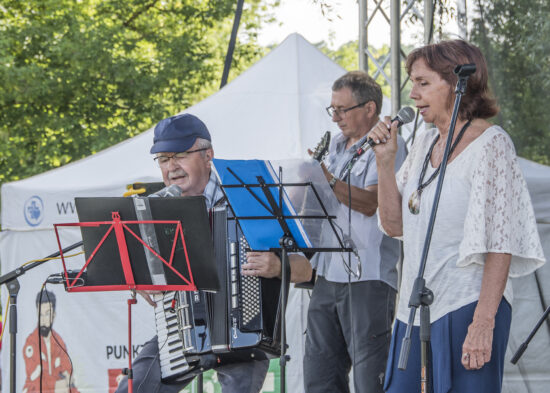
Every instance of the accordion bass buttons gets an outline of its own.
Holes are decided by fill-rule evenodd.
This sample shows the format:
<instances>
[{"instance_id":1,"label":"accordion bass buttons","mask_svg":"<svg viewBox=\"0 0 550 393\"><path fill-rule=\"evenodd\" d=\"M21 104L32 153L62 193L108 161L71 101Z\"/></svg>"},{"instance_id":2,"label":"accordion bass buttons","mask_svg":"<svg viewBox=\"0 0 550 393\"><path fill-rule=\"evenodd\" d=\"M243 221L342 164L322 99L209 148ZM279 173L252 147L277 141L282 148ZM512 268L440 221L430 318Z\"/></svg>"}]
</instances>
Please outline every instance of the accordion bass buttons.
<instances>
[{"instance_id":1,"label":"accordion bass buttons","mask_svg":"<svg viewBox=\"0 0 550 393\"><path fill-rule=\"evenodd\" d=\"M238 295L239 291L238 284L238 262L239 258L238 251L238 243L234 242L230 242L230 259L231 281L231 305L232 309L237 309L239 305L238 302Z\"/></svg>"},{"instance_id":2,"label":"accordion bass buttons","mask_svg":"<svg viewBox=\"0 0 550 393\"><path fill-rule=\"evenodd\" d=\"M237 269L238 257L238 246L236 242L231 242L230 245L230 255L231 261L230 259L231 265L231 269Z\"/></svg>"},{"instance_id":3,"label":"accordion bass buttons","mask_svg":"<svg viewBox=\"0 0 550 393\"><path fill-rule=\"evenodd\" d=\"M182 339L184 351L189 351L194 349L193 341L191 335L191 330L193 326L191 319L191 313L189 299L190 294L186 292L178 292L177 294L179 302L177 309L178 318L180 327L179 333L181 341Z\"/></svg>"}]
</instances>

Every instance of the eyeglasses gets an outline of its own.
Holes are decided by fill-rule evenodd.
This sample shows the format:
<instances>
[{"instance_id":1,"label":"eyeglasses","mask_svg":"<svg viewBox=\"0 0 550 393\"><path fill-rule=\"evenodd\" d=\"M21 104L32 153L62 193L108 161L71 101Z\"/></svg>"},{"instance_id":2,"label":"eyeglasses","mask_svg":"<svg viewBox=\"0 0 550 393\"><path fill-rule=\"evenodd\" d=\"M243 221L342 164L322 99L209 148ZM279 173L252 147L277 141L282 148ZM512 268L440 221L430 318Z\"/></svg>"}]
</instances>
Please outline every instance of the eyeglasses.
<instances>
[{"instance_id":1,"label":"eyeglasses","mask_svg":"<svg viewBox=\"0 0 550 393\"><path fill-rule=\"evenodd\" d=\"M190 154L203 151L208 150L208 148L201 148L194 150L188 151L175 153L171 155L160 155L153 158L156 163L160 166L163 167L167 165L168 165L170 160L173 159L177 161L182 160L184 160L189 157Z\"/></svg>"},{"instance_id":2,"label":"eyeglasses","mask_svg":"<svg viewBox=\"0 0 550 393\"><path fill-rule=\"evenodd\" d=\"M365 104L369 102L370 101L365 101L367 102L364 102L348 108L342 108L338 109L331 106L327 107L326 110L329 116L332 117L336 114L341 117L347 112L365 105Z\"/></svg>"}]
</instances>

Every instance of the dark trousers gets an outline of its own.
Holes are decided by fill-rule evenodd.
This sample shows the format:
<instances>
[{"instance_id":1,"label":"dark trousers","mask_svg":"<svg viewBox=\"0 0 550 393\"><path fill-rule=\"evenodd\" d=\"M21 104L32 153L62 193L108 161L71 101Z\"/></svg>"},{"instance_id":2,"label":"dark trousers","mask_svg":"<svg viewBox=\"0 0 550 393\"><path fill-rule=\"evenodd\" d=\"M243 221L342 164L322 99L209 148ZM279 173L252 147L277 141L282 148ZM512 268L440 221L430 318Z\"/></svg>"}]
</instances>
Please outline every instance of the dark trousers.
<instances>
[{"instance_id":1,"label":"dark trousers","mask_svg":"<svg viewBox=\"0 0 550 393\"><path fill-rule=\"evenodd\" d=\"M309 307L304 363L304 385L307 393L328 393L349 392L349 373L353 365L354 373L354 385L356 393L375 393L382 392L385 371L391 336L391 326L394 314L396 291L383 281L364 281L350 284L330 282L318 276L312 295Z\"/></svg>"},{"instance_id":2,"label":"dark trousers","mask_svg":"<svg viewBox=\"0 0 550 393\"><path fill-rule=\"evenodd\" d=\"M471 303L444 316L431 324L430 377L431 384L429 389L429 393L497 393L501 392L504 369L504 358L506 351L511 322L511 307L506 300L502 299L495 318L495 327L493 333L491 360L479 370L466 370L461 363L462 347L478 302ZM402 340L405 335L407 324L397 320L394 329L394 335L391 346L385 387L388 393L420 393L421 354L418 325L413 327L411 337L411 346L406 370L398 370L398 362Z\"/></svg>"},{"instance_id":3,"label":"dark trousers","mask_svg":"<svg viewBox=\"0 0 550 393\"><path fill-rule=\"evenodd\" d=\"M133 393L177 393L191 382L192 378L186 380L168 384L161 381L161 376L157 336L146 343L133 363L133 370L134 374L133 389ZM223 393L258 393L262 388L269 366L269 360L255 360L246 362L225 365L216 369L221 387ZM127 393L128 389L128 382L126 376L120 383L115 393Z\"/></svg>"}]
</instances>

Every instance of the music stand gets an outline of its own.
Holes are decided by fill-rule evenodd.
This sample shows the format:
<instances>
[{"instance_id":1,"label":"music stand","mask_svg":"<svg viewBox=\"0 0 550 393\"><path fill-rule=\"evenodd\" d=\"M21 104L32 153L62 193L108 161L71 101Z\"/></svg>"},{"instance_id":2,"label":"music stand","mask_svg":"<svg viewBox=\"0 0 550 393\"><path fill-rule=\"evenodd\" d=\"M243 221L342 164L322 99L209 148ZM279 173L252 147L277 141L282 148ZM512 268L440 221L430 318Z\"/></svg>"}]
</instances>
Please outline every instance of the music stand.
<instances>
[{"instance_id":1,"label":"music stand","mask_svg":"<svg viewBox=\"0 0 550 393\"><path fill-rule=\"evenodd\" d=\"M286 320L285 315L289 278L288 252L349 252L353 251L340 235L337 228L335 211L329 213L315 185L310 181L305 181L283 183L283 166L279 166L278 175L269 161L251 160L227 160L213 159L214 167L234 218L240 226L252 250L279 252L281 256L281 279L280 302L281 317L280 340L281 344L280 365L281 392L285 393L285 367L289 358L286 354ZM318 214L299 214L291 201L291 193L296 194L296 189L301 196L312 195L317 204L313 211L318 211ZM312 160L295 160L292 164L297 170L294 174L297 179L307 177L308 168L320 165ZM328 225L316 225L316 227L325 227L332 236L318 233L313 236L309 236L307 229L309 220ZM312 211L310 206L302 206L300 211ZM322 242L327 242L328 246L322 246Z\"/></svg>"},{"instance_id":2,"label":"music stand","mask_svg":"<svg viewBox=\"0 0 550 393\"><path fill-rule=\"evenodd\" d=\"M132 290L132 294L128 302L128 346L132 349L131 334L131 306L136 303L135 290L174 290L193 291L200 290L219 291L220 285L216 270L208 216L204 197L143 198L76 198L75 202L80 223L54 224L64 271L66 291L73 292ZM83 267L77 272L68 272L61 246L58 230L61 227L76 227L81 228L86 261ZM132 357L129 355L129 367L126 373L128 377L128 391L133 392Z\"/></svg>"}]
</instances>

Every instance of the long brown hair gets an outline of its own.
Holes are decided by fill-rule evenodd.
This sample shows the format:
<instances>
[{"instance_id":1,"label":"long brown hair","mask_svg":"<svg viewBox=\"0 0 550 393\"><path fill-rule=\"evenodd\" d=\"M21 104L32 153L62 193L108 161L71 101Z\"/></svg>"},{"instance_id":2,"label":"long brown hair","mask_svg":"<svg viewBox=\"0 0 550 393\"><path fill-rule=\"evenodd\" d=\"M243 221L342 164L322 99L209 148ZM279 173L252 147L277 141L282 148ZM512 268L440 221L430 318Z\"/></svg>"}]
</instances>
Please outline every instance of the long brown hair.
<instances>
[{"instance_id":1,"label":"long brown hair","mask_svg":"<svg viewBox=\"0 0 550 393\"><path fill-rule=\"evenodd\" d=\"M409 76L413 65L418 59L423 59L428 67L437 73L452 87L450 101L454 98L454 87L458 80L453 71L458 64L476 63L476 72L470 76L468 80L466 93L462 98L459 113L460 119L468 119L479 118L486 119L495 116L498 112L498 106L488 86L488 73L486 61L479 48L463 40L449 40L415 49L407 56L406 67Z\"/></svg>"}]
</instances>

